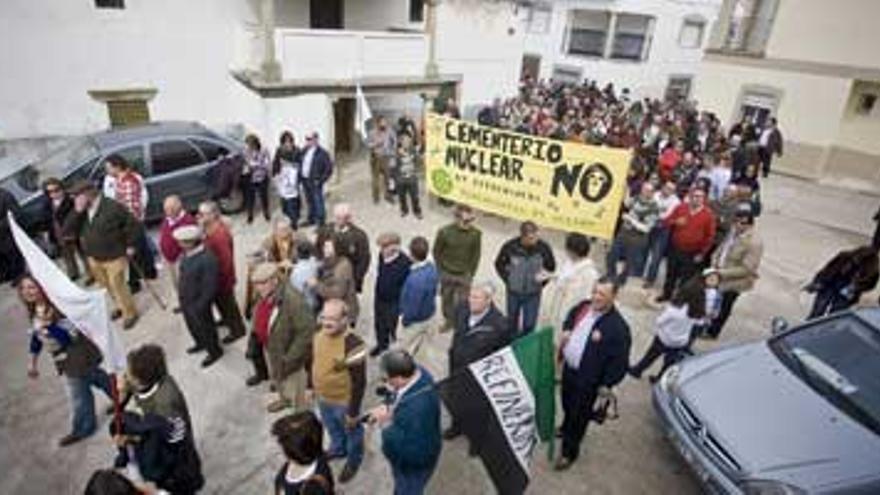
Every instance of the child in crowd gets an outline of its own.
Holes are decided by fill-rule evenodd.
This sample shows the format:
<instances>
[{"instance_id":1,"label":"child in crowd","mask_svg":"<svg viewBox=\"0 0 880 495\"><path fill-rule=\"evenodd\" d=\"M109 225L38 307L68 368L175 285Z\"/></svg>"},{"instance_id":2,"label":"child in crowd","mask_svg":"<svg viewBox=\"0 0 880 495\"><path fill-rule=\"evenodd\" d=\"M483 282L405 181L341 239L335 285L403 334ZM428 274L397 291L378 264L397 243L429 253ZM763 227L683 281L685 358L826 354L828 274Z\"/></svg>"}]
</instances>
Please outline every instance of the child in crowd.
<instances>
[{"instance_id":1,"label":"child in crowd","mask_svg":"<svg viewBox=\"0 0 880 495\"><path fill-rule=\"evenodd\" d=\"M652 384L657 380L668 367L682 359L689 352L692 332L695 323L705 318L706 301L705 300L706 292L703 290L701 280L697 278L680 287L668 304L657 318L655 325L655 336L649 348L639 362L628 370L629 374L639 380L643 372L652 365L658 357L663 356L663 366L657 375L653 375L649 378Z\"/></svg>"},{"instance_id":2,"label":"child in crowd","mask_svg":"<svg viewBox=\"0 0 880 495\"><path fill-rule=\"evenodd\" d=\"M702 284L705 300L705 315L694 326L693 338L701 337L705 334L711 323L720 314L721 304L721 294L719 289L720 279L720 275L717 269L712 268L708 268L702 272Z\"/></svg>"}]
</instances>

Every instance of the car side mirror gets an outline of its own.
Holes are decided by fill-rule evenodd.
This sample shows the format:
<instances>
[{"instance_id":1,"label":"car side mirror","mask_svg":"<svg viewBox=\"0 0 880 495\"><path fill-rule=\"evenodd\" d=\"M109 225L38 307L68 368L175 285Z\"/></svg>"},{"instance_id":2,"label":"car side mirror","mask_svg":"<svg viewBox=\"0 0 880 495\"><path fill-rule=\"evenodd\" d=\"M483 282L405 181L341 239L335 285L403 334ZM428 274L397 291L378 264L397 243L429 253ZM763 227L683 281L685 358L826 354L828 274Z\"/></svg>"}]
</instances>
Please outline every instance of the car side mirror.
<instances>
[{"instance_id":1,"label":"car side mirror","mask_svg":"<svg viewBox=\"0 0 880 495\"><path fill-rule=\"evenodd\" d=\"M777 335L786 331L789 327L789 323L785 318L780 316L772 317L771 324L771 329L772 335Z\"/></svg>"}]
</instances>

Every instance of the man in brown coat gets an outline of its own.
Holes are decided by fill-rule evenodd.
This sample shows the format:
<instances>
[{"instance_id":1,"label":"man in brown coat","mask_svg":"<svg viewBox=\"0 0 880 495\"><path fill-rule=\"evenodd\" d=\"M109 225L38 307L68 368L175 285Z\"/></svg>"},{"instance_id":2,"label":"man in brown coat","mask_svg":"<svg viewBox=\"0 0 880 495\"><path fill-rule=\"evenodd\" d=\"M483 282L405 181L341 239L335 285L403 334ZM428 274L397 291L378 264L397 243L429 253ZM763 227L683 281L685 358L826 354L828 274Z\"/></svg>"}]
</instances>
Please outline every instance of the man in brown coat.
<instances>
[{"instance_id":1,"label":"man in brown coat","mask_svg":"<svg viewBox=\"0 0 880 495\"><path fill-rule=\"evenodd\" d=\"M744 203L738 206L734 214L733 224L731 230L714 253L712 266L717 269L720 276L721 308L718 316L712 321L707 330L707 336L713 339L717 339L732 310L734 303L742 292L746 292L752 289L758 277L758 270L763 253L763 243L754 228L754 218L750 204Z\"/></svg>"},{"instance_id":2,"label":"man in brown coat","mask_svg":"<svg viewBox=\"0 0 880 495\"><path fill-rule=\"evenodd\" d=\"M279 277L277 265L263 262L254 269L251 279L260 298L254 309L252 334L247 356L254 361L256 375L248 380L248 385L254 385L267 376L271 379L280 397L268 406L268 412L278 412L288 407L301 410L306 407L305 393L306 385L306 359L316 326L315 318L303 295Z\"/></svg>"}]
</instances>

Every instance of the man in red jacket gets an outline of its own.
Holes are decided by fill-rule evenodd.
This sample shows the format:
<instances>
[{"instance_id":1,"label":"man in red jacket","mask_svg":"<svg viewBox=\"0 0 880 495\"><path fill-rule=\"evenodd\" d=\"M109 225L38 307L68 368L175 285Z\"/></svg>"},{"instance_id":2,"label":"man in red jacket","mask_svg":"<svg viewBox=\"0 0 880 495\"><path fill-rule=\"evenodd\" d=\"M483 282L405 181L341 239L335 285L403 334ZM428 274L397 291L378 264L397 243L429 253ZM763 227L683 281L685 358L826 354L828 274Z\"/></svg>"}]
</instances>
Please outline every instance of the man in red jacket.
<instances>
[{"instance_id":1,"label":"man in red jacket","mask_svg":"<svg viewBox=\"0 0 880 495\"><path fill-rule=\"evenodd\" d=\"M700 187L695 187L690 190L687 200L678 205L664 221L664 225L671 229L671 234L668 257L667 272L662 294L656 301L662 302L670 299L677 286L686 281L699 271L700 267L711 248L715 239L716 220L710 209L705 205L706 197L706 191Z\"/></svg>"},{"instance_id":2,"label":"man in red jacket","mask_svg":"<svg viewBox=\"0 0 880 495\"><path fill-rule=\"evenodd\" d=\"M159 233L159 249L163 258L168 266L173 288L178 291L179 269L178 261L183 253L183 249L178 242L173 236L173 232L179 228L185 226L196 225L196 221L194 217L184 210L183 206L180 199L177 195L172 195L165 198L163 205L165 216L161 225ZM174 311L177 313L181 311L178 306Z\"/></svg>"},{"instance_id":3,"label":"man in red jacket","mask_svg":"<svg viewBox=\"0 0 880 495\"><path fill-rule=\"evenodd\" d=\"M222 218L219 206L214 201L207 201L200 204L198 210L198 219L204 232L204 246L217 257L219 267L217 295L214 303L222 318L222 324L228 327L230 334L222 339L223 344L231 343L244 336L246 332L244 322L236 300L234 290L236 282L234 259L234 245L232 236Z\"/></svg>"}]
</instances>

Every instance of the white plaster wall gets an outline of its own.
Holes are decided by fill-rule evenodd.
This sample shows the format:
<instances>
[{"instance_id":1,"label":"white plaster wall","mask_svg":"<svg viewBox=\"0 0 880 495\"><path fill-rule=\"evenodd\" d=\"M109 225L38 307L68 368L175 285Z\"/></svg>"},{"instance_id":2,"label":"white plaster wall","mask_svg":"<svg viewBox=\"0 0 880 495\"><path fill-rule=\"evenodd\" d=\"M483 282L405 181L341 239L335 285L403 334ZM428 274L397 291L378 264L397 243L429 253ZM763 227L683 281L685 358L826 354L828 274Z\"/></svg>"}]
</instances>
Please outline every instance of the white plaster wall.
<instances>
[{"instance_id":1,"label":"white plaster wall","mask_svg":"<svg viewBox=\"0 0 880 495\"><path fill-rule=\"evenodd\" d=\"M253 2L237 0L127 0L125 10L96 9L91 1L47 0L3 0L0 4L0 65L3 69L0 87L0 139L52 135L78 134L106 128L109 124L106 106L88 97L87 90L155 87L159 92L149 105L152 120L196 120L214 126L257 119L257 98L228 74L237 52L235 31L244 21L254 22Z\"/></svg>"},{"instance_id":2,"label":"white plaster wall","mask_svg":"<svg viewBox=\"0 0 880 495\"><path fill-rule=\"evenodd\" d=\"M766 51L768 57L811 61L824 63L852 65L861 67L880 68L880 58L876 49L880 43L880 31L877 27L877 22L880 17L880 3L876 0L855 0L839 1L817 0L779 0L779 6L771 32Z\"/></svg>"},{"instance_id":3,"label":"white plaster wall","mask_svg":"<svg viewBox=\"0 0 880 495\"><path fill-rule=\"evenodd\" d=\"M259 123L251 128L250 132L255 132L260 136L263 143L270 145L270 149L274 150L277 145L281 132L287 130L293 132L298 145L303 145L305 134L312 131L318 131L321 143L332 155L334 148L334 133L332 101L326 94L310 94L292 97L264 99L259 104L262 114Z\"/></svg>"},{"instance_id":4,"label":"white plaster wall","mask_svg":"<svg viewBox=\"0 0 880 495\"><path fill-rule=\"evenodd\" d=\"M730 126L730 120L739 109L735 108L742 86L751 84L764 85L783 91L776 116L787 140L824 147L835 143L849 94L850 82L846 79L756 68L706 61L702 66L695 88L695 97L700 107L716 112L725 126Z\"/></svg>"},{"instance_id":5,"label":"white plaster wall","mask_svg":"<svg viewBox=\"0 0 880 495\"><path fill-rule=\"evenodd\" d=\"M478 0L446 0L437 8L437 60L441 74L461 74L463 78L461 86L461 106L465 108L474 105L489 103L496 96L513 96L517 90L524 43L523 28L510 2L482 2Z\"/></svg>"},{"instance_id":6,"label":"white plaster wall","mask_svg":"<svg viewBox=\"0 0 880 495\"><path fill-rule=\"evenodd\" d=\"M670 76L696 75L702 55L702 48L706 46L712 25L718 14L721 0L698 0L686 2L647 0L560 0L553 2L550 30L546 33L526 33L525 52L541 56L540 77L551 78L555 65L580 68L584 77L598 80L602 83L613 82L617 88L629 87L634 96L662 97ZM651 45L647 60L639 62L566 55L567 48L564 44L569 12L574 9L602 10L624 13L651 15L655 20ZM698 15L706 21L701 48L684 48L679 45L679 37L685 16Z\"/></svg>"}]
</instances>

